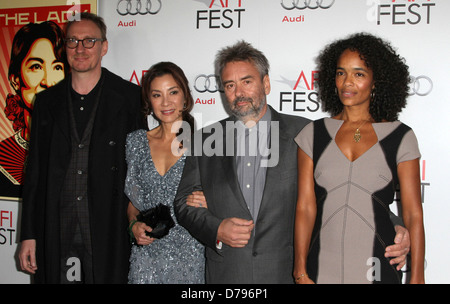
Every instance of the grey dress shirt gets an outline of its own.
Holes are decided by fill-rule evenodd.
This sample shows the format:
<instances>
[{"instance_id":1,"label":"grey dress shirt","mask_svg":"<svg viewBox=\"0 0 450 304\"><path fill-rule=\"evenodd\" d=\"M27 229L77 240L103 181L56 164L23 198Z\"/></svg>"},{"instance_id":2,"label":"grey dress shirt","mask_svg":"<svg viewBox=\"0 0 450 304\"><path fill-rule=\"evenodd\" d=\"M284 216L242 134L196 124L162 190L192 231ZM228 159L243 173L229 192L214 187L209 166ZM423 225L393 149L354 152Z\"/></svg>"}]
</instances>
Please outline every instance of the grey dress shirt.
<instances>
[{"instance_id":1,"label":"grey dress shirt","mask_svg":"<svg viewBox=\"0 0 450 304\"><path fill-rule=\"evenodd\" d=\"M263 159L268 159L270 138L270 134L271 112L267 110L263 117L251 128L246 127L241 120L236 122L235 144L236 150L236 170L239 184L243 195L255 223L257 218L263 194L265 183L267 167L261 165Z\"/></svg>"}]
</instances>

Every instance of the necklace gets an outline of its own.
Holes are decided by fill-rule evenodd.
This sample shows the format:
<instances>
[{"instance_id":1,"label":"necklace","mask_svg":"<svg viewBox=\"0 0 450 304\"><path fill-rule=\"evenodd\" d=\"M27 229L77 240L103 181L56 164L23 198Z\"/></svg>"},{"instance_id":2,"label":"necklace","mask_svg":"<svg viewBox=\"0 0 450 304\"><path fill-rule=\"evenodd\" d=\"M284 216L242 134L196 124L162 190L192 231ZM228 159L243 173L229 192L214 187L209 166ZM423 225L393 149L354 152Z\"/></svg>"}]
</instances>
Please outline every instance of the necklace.
<instances>
[{"instance_id":1,"label":"necklace","mask_svg":"<svg viewBox=\"0 0 450 304\"><path fill-rule=\"evenodd\" d=\"M353 138L355 142L356 143L357 143L361 140L361 136L360 129L367 121L366 119L356 130L353 136Z\"/></svg>"}]
</instances>

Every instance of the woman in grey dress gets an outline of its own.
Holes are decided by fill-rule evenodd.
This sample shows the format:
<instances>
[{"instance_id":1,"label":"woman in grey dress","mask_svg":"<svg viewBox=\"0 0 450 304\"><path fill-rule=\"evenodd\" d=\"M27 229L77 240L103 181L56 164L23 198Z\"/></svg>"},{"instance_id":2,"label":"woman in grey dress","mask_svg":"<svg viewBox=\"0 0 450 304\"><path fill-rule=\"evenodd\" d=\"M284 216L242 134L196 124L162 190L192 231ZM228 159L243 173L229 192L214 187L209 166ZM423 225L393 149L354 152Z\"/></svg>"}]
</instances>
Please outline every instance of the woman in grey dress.
<instances>
[{"instance_id":1,"label":"woman in grey dress","mask_svg":"<svg viewBox=\"0 0 450 304\"><path fill-rule=\"evenodd\" d=\"M387 43L376 37L366 34L357 34L345 39L337 41L326 47L319 57L319 96L324 110L333 116L318 120L307 125L294 140L298 143L299 185L295 229L295 262L294 275L297 283L402 283L401 271L384 256L385 248L394 242L395 230L390 218L389 206L393 201L396 188L399 184L403 219L411 237L411 283L424 283L424 231L420 189L419 162L420 154L413 130L396 119L407 102L409 79L408 67Z\"/></svg>"},{"instance_id":2,"label":"woman in grey dress","mask_svg":"<svg viewBox=\"0 0 450 304\"><path fill-rule=\"evenodd\" d=\"M129 283L175 284L180 283L187 284L204 283L204 247L189 234L187 230L178 224L174 215L173 202L183 170L185 159L184 150L179 140L181 133L188 134L188 139L193 129L193 118L189 113L193 106L193 99L189 90L188 82L182 70L175 64L168 62L161 62L151 67L142 79L143 105L144 116L152 113L159 123L157 127L149 131L141 129L130 133L127 138L126 155L128 166L125 191L130 200L128 211L130 235L134 241L130 261ZM176 224L165 237L156 239L146 235L153 230L144 223L136 220L138 213L156 206L162 204L170 207L170 213ZM200 203L190 200L195 207L206 207L206 202ZM183 121L183 132L179 129Z\"/></svg>"}]
</instances>

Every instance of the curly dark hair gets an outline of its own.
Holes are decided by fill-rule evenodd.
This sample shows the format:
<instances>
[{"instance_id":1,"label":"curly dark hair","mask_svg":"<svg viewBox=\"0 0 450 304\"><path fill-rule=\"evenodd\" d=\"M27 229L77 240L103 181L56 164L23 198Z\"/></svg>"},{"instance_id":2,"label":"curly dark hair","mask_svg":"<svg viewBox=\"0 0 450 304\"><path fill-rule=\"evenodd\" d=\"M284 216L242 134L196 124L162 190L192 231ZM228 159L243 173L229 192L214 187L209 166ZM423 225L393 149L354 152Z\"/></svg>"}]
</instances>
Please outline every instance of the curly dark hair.
<instances>
[{"instance_id":1,"label":"curly dark hair","mask_svg":"<svg viewBox=\"0 0 450 304\"><path fill-rule=\"evenodd\" d=\"M399 56L389 43L378 37L365 33L358 33L352 35L345 39L338 40L328 45L322 50L317 59L319 73L318 86L318 91L319 99L322 104L323 111L327 112L334 116L342 112L343 106L335 90L336 86L335 82L337 63L342 53L347 49L358 52L361 58L365 63L373 72L373 76L375 87L373 91L369 112L372 117L376 122L387 121L394 121L398 119L398 115L406 105L406 101L408 96L410 79L408 68L403 58Z\"/></svg>"}]
</instances>

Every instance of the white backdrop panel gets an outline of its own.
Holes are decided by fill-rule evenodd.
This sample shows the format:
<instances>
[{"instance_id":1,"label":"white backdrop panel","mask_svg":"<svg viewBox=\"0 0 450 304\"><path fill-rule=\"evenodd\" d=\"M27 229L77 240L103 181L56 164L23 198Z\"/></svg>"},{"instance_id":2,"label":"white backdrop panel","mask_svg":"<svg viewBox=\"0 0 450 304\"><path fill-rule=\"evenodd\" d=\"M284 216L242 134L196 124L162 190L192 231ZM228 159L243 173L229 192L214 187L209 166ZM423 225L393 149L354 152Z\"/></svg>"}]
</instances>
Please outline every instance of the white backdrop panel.
<instances>
[{"instance_id":1,"label":"white backdrop panel","mask_svg":"<svg viewBox=\"0 0 450 304\"><path fill-rule=\"evenodd\" d=\"M124 8L124 2L99 0L99 12L106 20L109 30L110 53L104 59L105 65L125 78L137 83L140 79L132 78L133 72L140 73L159 61L173 61L183 68L190 82L194 99L201 102L213 101L214 104L195 104L194 113L200 118L199 125L203 126L227 116L219 92L202 92L204 82L197 76L214 74L214 57L218 49L243 39L251 43L265 53L271 64L270 74L272 90L268 100L275 109L287 113L315 119L325 116L318 106L312 78L315 70L315 58L320 50L329 42L355 32L363 31L375 34L389 41L407 61L412 76L416 78L407 107L400 116L401 120L413 128L418 138L422 155L422 178L427 248L426 257L427 261L426 278L429 283L449 283L450 264L445 260L450 250L448 240L450 225L446 217L450 208L447 203L446 188L449 178L449 158L443 157L449 150L450 135L446 131L450 129L450 122L446 117L450 110L448 88L450 61L447 54L449 46L450 24L446 15L450 10L450 1L438 0L395 1L387 0L325 0L321 1L271 0L162 0L160 12L153 14L120 16L117 11ZM141 1L151 3L153 8L159 6L158 1ZM302 9L292 8L295 4ZM211 85L210 89L214 91L215 86Z\"/></svg>"}]
</instances>

